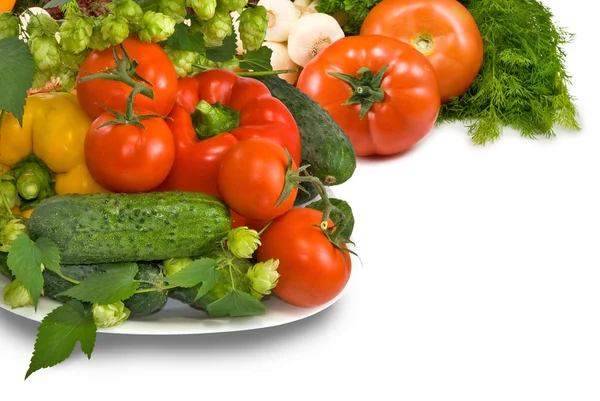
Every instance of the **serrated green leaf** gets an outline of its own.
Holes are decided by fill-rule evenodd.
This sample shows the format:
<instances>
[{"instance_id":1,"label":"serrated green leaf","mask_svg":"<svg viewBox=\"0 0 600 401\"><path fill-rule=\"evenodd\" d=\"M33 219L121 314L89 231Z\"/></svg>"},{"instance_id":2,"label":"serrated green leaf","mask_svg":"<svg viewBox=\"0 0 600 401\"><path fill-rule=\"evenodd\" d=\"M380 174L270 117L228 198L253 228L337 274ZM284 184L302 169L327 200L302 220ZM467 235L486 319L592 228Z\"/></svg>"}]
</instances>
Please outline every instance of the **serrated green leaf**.
<instances>
[{"instance_id":1,"label":"serrated green leaf","mask_svg":"<svg viewBox=\"0 0 600 401\"><path fill-rule=\"evenodd\" d=\"M206 48L206 58L214 62L224 62L233 59L237 54L237 38L234 32L233 34L225 38L221 46L214 47L210 47Z\"/></svg>"},{"instance_id":2,"label":"serrated green leaf","mask_svg":"<svg viewBox=\"0 0 600 401\"><path fill-rule=\"evenodd\" d=\"M45 9L57 7L68 3L72 0L51 0L45 5L44 6Z\"/></svg>"},{"instance_id":3,"label":"serrated green leaf","mask_svg":"<svg viewBox=\"0 0 600 401\"><path fill-rule=\"evenodd\" d=\"M90 358L94 348L97 329L91 314L79 301L71 300L55 309L44 318L39 326L33 353L25 379L38 370L54 366L67 359L72 353L77 342L81 344L82 351Z\"/></svg>"},{"instance_id":4,"label":"serrated green leaf","mask_svg":"<svg viewBox=\"0 0 600 401\"><path fill-rule=\"evenodd\" d=\"M60 265L60 252L58 246L54 242L49 239L41 237L35 243L35 244L40 253L42 262L46 268L56 273L61 274Z\"/></svg>"},{"instance_id":5,"label":"serrated green leaf","mask_svg":"<svg viewBox=\"0 0 600 401\"><path fill-rule=\"evenodd\" d=\"M198 53L205 53L205 46L203 34L200 32L194 33L190 33L188 26L182 23L175 26L175 31L164 43L165 45L177 50L191 51Z\"/></svg>"},{"instance_id":6,"label":"serrated green leaf","mask_svg":"<svg viewBox=\"0 0 600 401\"><path fill-rule=\"evenodd\" d=\"M124 263L120 264L114 264L111 268L107 268L105 272L92 275L85 280L58 295L68 296L81 301L105 305L128 299L135 293L140 283L135 277L138 272L138 267L136 263Z\"/></svg>"},{"instance_id":7,"label":"serrated green leaf","mask_svg":"<svg viewBox=\"0 0 600 401\"><path fill-rule=\"evenodd\" d=\"M215 286L218 276L216 269L216 261L208 258L202 258L192 262L187 266L176 273L166 278L167 282L171 285L186 288L190 288L202 283L201 289L207 292Z\"/></svg>"},{"instance_id":8,"label":"serrated green leaf","mask_svg":"<svg viewBox=\"0 0 600 401\"><path fill-rule=\"evenodd\" d=\"M210 317L222 317L226 316L235 317L250 316L262 314L265 312L265 306L261 301L249 294L238 290L234 290L218 300L211 303L207 306L207 311Z\"/></svg>"},{"instance_id":9,"label":"serrated green leaf","mask_svg":"<svg viewBox=\"0 0 600 401\"><path fill-rule=\"evenodd\" d=\"M20 233L13 241L7 259L8 266L15 278L28 290L32 297L34 302L34 308L37 308L38 302L43 290L43 277L41 268L42 262L42 255L36 244L24 233Z\"/></svg>"},{"instance_id":10,"label":"serrated green leaf","mask_svg":"<svg viewBox=\"0 0 600 401\"><path fill-rule=\"evenodd\" d=\"M269 47L264 46L252 51L248 51L244 53L243 58L240 62L240 67L244 69L255 71L272 71L271 58L273 51Z\"/></svg>"},{"instance_id":11,"label":"serrated green leaf","mask_svg":"<svg viewBox=\"0 0 600 401\"><path fill-rule=\"evenodd\" d=\"M24 42L15 37L0 39L0 81L0 109L11 113L19 122L22 125L25 104L27 96L27 90L31 89L35 69L35 65L28 47Z\"/></svg>"}]
</instances>

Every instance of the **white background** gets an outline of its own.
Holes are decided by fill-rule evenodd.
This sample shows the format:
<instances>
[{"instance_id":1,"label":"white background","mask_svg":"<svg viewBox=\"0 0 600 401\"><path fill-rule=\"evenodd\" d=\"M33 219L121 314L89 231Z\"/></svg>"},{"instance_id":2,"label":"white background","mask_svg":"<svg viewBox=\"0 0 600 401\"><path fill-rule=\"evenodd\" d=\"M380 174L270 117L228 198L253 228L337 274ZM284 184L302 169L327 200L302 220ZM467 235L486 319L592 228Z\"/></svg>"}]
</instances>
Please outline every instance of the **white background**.
<instances>
[{"instance_id":1,"label":"white background","mask_svg":"<svg viewBox=\"0 0 600 401\"><path fill-rule=\"evenodd\" d=\"M578 36L565 48L583 131L577 133L560 131L555 139L528 140L507 130L497 143L474 148L462 125L437 127L409 153L379 161L360 160L353 179L333 191L352 205L357 219L354 237L363 265L356 264L361 280L334 306L307 320L269 329L235 333L171 337L137 337L99 334L91 361L78 351L62 365L36 373L24 382L38 324L0 310L0 389L3 399L159 399L213 399L340 400L344 399L389 400L531 401L536 400L598 401L600 397L600 193L600 146L598 118L598 65L589 59L597 56L597 34L588 1L545 0L561 25Z\"/></svg>"}]
</instances>

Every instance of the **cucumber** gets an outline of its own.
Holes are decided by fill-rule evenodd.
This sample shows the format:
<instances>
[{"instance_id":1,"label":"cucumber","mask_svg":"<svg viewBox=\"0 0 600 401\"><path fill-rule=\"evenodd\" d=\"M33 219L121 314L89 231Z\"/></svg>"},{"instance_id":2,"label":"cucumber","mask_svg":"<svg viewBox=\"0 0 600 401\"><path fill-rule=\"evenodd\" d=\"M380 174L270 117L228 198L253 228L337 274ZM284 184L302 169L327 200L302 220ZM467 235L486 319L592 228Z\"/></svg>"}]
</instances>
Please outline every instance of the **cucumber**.
<instances>
[{"instance_id":1,"label":"cucumber","mask_svg":"<svg viewBox=\"0 0 600 401\"><path fill-rule=\"evenodd\" d=\"M352 210L350 206L346 201L336 198L329 198L330 202L342 212L346 219L346 225L340 233L340 236L345 239L350 239L351 234L352 234L355 222L354 216ZM321 211L324 211L325 206L325 202L321 199L307 205L307 207ZM333 213L331 213L330 218L336 225L339 222L340 218Z\"/></svg>"},{"instance_id":2,"label":"cucumber","mask_svg":"<svg viewBox=\"0 0 600 401\"><path fill-rule=\"evenodd\" d=\"M130 298L124 301L125 306L131 311L131 316L145 316L159 311L166 304L168 297L168 290L164 290L145 293L135 294ZM43 271L44 283L44 296L63 303L71 298L58 295L75 285L63 279L53 272L47 269ZM61 271L65 276L78 281L82 281L94 274L101 273L103 269L101 264L94 264L90 265L61 265ZM162 275L162 270L160 265L156 263L138 263L139 270L136 279L152 282L158 280ZM7 265L7 253L0 253L0 273L10 279L14 279ZM141 289L150 287L151 285L147 283L141 283L139 287Z\"/></svg>"},{"instance_id":3,"label":"cucumber","mask_svg":"<svg viewBox=\"0 0 600 401\"><path fill-rule=\"evenodd\" d=\"M315 101L295 87L277 76L254 77L267 86L273 96L281 101L288 109L294 117L298 126L301 138L301 154L302 164L309 164L308 174L318 178L326 185L331 186L344 183L353 175L357 162L354 148L349 138L326 110Z\"/></svg>"},{"instance_id":4,"label":"cucumber","mask_svg":"<svg viewBox=\"0 0 600 401\"><path fill-rule=\"evenodd\" d=\"M45 199L35 209L26 223L27 231L33 240L44 237L58 245L62 264L96 264L135 261L153 261L179 257L192 257L201 256L219 247L219 243L227 234L231 226L231 216L228 208L220 199L203 193L174 191L127 194L69 194Z\"/></svg>"}]
</instances>

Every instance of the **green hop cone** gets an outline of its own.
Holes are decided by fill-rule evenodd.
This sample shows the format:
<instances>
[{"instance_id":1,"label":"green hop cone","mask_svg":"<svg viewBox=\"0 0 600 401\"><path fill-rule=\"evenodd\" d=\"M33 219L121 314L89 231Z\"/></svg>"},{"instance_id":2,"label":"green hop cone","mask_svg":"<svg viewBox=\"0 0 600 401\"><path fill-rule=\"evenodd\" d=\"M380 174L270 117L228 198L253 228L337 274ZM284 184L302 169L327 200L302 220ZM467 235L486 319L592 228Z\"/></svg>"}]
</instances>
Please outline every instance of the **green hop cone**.
<instances>
[{"instance_id":1,"label":"green hop cone","mask_svg":"<svg viewBox=\"0 0 600 401\"><path fill-rule=\"evenodd\" d=\"M228 233L227 246L233 255L239 258L251 258L253 254L261 243L259 235L257 231L244 226L232 229Z\"/></svg>"},{"instance_id":2,"label":"green hop cone","mask_svg":"<svg viewBox=\"0 0 600 401\"><path fill-rule=\"evenodd\" d=\"M270 294L272 289L276 287L280 276L277 270L279 266L279 260L275 259L271 259L267 261L257 263L248 270L247 276L251 284L251 291L253 296L259 299Z\"/></svg>"},{"instance_id":3,"label":"green hop cone","mask_svg":"<svg viewBox=\"0 0 600 401\"><path fill-rule=\"evenodd\" d=\"M186 5L186 0L159 0L159 12L172 18L177 23L182 23L185 19L187 14Z\"/></svg>"},{"instance_id":4,"label":"green hop cone","mask_svg":"<svg viewBox=\"0 0 600 401\"><path fill-rule=\"evenodd\" d=\"M33 299L29 291L18 281L14 280L5 287L3 292L3 296L5 304L9 305L13 309L34 305Z\"/></svg>"},{"instance_id":5,"label":"green hop cone","mask_svg":"<svg viewBox=\"0 0 600 401\"><path fill-rule=\"evenodd\" d=\"M263 6L256 6L258 7L244 9L239 18L239 32L243 47L247 51L252 51L261 47L265 39L268 25L268 17L266 8Z\"/></svg>"},{"instance_id":6,"label":"green hop cone","mask_svg":"<svg viewBox=\"0 0 600 401\"><path fill-rule=\"evenodd\" d=\"M115 46L123 42L129 35L129 27L128 22L125 18L118 16L114 14L109 14L106 18L102 20L100 30L103 40L107 41L111 45Z\"/></svg>"},{"instance_id":7,"label":"green hop cone","mask_svg":"<svg viewBox=\"0 0 600 401\"><path fill-rule=\"evenodd\" d=\"M32 83L31 88L35 90L38 90L44 88L51 80L52 79L54 70L46 71L42 71L38 69L37 68L34 74Z\"/></svg>"},{"instance_id":8,"label":"green hop cone","mask_svg":"<svg viewBox=\"0 0 600 401\"><path fill-rule=\"evenodd\" d=\"M62 89L66 91L70 91L74 89L76 85L76 78L78 73L78 69L71 69L64 67L66 68L61 68L57 76L59 80L60 85Z\"/></svg>"},{"instance_id":9,"label":"green hop cone","mask_svg":"<svg viewBox=\"0 0 600 401\"><path fill-rule=\"evenodd\" d=\"M130 311L121 300L117 302L112 304L106 305L92 304L92 313L96 326L103 328L113 327L123 323L130 317Z\"/></svg>"},{"instance_id":10,"label":"green hop cone","mask_svg":"<svg viewBox=\"0 0 600 401\"><path fill-rule=\"evenodd\" d=\"M193 73L195 64L198 64L200 55L196 52L174 49L166 45L164 49L174 66L177 73L178 77L185 77Z\"/></svg>"},{"instance_id":11,"label":"green hop cone","mask_svg":"<svg viewBox=\"0 0 600 401\"><path fill-rule=\"evenodd\" d=\"M0 252L9 252L12 243L16 238L20 234L25 232L26 227L21 219L17 218L0 218L0 224L2 224L2 228L0 230Z\"/></svg>"},{"instance_id":12,"label":"green hop cone","mask_svg":"<svg viewBox=\"0 0 600 401\"><path fill-rule=\"evenodd\" d=\"M89 41L88 47L94 50L101 51L107 49L112 44L103 37L101 28L102 28L104 18L100 17L96 22L93 28L93 31Z\"/></svg>"},{"instance_id":13,"label":"green hop cone","mask_svg":"<svg viewBox=\"0 0 600 401\"><path fill-rule=\"evenodd\" d=\"M19 19L10 12L4 12L0 14L0 39L16 36L19 34Z\"/></svg>"},{"instance_id":14,"label":"green hop cone","mask_svg":"<svg viewBox=\"0 0 600 401\"><path fill-rule=\"evenodd\" d=\"M74 14L66 18L66 21L60 26L59 31L61 38L60 46L66 51L77 54L83 52L88 47L93 31L93 25L90 18Z\"/></svg>"},{"instance_id":15,"label":"green hop cone","mask_svg":"<svg viewBox=\"0 0 600 401\"><path fill-rule=\"evenodd\" d=\"M226 69L231 71L235 70L235 68L239 67L240 61L239 59L235 57L231 59L224 62L222 62L218 63L218 67L222 69Z\"/></svg>"},{"instance_id":16,"label":"green hop cone","mask_svg":"<svg viewBox=\"0 0 600 401\"><path fill-rule=\"evenodd\" d=\"M217 6L217 0L186 0L186 5L194 10L197 18L202 21L209 20L215 15Z\"/></svg>"},{"instance_id":17,"label":"green hop cone","mask_svg":"<svg viewBox=\"0 0 600 401\"><path fill-rule=\"evenodd\" d=\"M219 0L218 4L218 8L223 10L230 11L235 11L239 13L243 10L244 7L248 4L248 0Z\"/></svg>"},{"instance_id":18,"label":"green hop cone","mask_svg":"<svg viewBox=\"0 0 600 401\"><path fill-rule=\"evenodd\" d=\"M28 41L28 45L37 69L40 71L50 71L59 67L61 63L60 47L54 36L36 36Z\"/></svg>"},{"instance_id":19,"label":"green hop cone","mask_svg":"<svg viewBox=\"0 0 600 401\"><path fill-rule=\"evenodd\" d=\"M30 37L31 38L37 36L52 36L58 31L59 27L58 22L48 15L46 14L35 14L30 17L26 30Z\"/></svg>"},{"instance_id":20,"label":"green hop cone","mask_svg":"<svg viewBox=\"0 0 600 401\"><path fill-rule=\"evenodd\" d=\"M84 51L76 54L66 51L62 51L62 58L63 66L67 68L75 70L79 70L84 61L91 51L89 48Z\"/></svg>"},{"instance_id":21,"label":"green hop cone","mask_svg":"<svg viewBox=\"0 0 600 401\"><path fill-rule=\"evenodd\" d=\"M189 258L172 258L165 261L164 266L165 264L165 271L167 276L171 276L177 273L187 267L193 260Z\"/></svg>"},{"instance_id":22,"label":"green hop cone","mask_svg":"<svg viewBox=\"0 0 600 401\"><path fill-rule=\"evenodd\" d=\"M141 41L146 42L161 42L167 40L174 32L176 23L174 19L164 14L151 11L147 11L142 18L141 29L138 34Z\"/></svg>"},{"instance_id":23,"label":"green hop cone","mask_svg":"<svg viewBox=\"0 0 600 401\"><path fill-rule=\"evenodd\" d=\"M233 33L233 25L232 18L229 12L223 11L217 11L212 18L202 23L202 32L204 35L205 42L207 46L212 47L220 46L225 38Z\"/></svg>"},{"instance_id":24,"label":"green hop cone","mask_svg":"<svg viewBox=\"0 0 600 401\"><path fill-rule=\"evenodd\" d=\"M135 32L139 29L140 22L142 19L144 12L139 4L132 0L113 0L112 2L107 4L107 6L111 11L111 13L122 18L126 20L129 25L131 30Z\"/></svg>"}]
</instances>

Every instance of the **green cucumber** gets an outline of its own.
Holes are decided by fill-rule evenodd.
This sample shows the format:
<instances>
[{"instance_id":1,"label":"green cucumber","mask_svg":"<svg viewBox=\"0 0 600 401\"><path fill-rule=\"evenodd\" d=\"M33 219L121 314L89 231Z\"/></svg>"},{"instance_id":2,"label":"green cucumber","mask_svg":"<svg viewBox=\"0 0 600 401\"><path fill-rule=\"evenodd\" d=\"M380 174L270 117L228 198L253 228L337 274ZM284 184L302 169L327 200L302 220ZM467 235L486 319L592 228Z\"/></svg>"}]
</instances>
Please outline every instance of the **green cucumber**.
<instances>
[{"instance_id":1,"label":"green cucumber","mask_svg":"<svg viewBox=\"0 0 600 401\"><path fill-rule=\"evenodd\" d=\"M45 199L36 207L26 223L27 231L33 240L44 237L58 245L62 264L95 264L120 262L165 260L170 258L202 256L219 247L220 242L227 234L231 226L231 216L228 208L220 199L203 193L173 191L127 194L69 194Z\"/></svg>"},{"instance_id":2,"label":"green cucumber","mask_svg":"<svg viewBox=\"0 0 600 401\"><path fill-rule=\"evenodd\" d=\"M168 297L168 290L163 290L136 294L124 301L125 306L130 310L132 317L139 316L145 316L157 312L166 304ZM43 273L44 283L44 296L63 303L69 300L69 297L58 295L74 286L74 284L60 277L49 269L45 269ZM93 264L89 265L61 265L61 271L63 275L79 282L83 281L94 274L100 273L104 270L101 264ZM161 265L155 263L138 263L139 270L136 279L151 282L159 281L163 277ZM0 274L12 280L13 277L7 265L7 253L0 252ZM153 286L148 283L141 283L139 287L141 289Z\"/></svg>"},{"instance_id":3,"label":"green cucumber","mask_svg":"<svg viewBox=\"0 0 600 401\"><path fill-rule=\"evenodd\" d=\"M308 173L320 179L325 185L332 186L344 183L353 175L357 162L354 148L349 138L326 110L315 101L295 87L277 76L254 77L267 86L273 96L281 101L294 116L300 132L302 149L301 154L302 164L309 164Z\"/></svg>"},{"instance_id":4,"label":"green cucumber","mask_svg":"<svg viewBox=\"0 0 600 401\"><path fill-rule=\"evenodd\" d=\"M333 206L337 207L346 219L346 223L341 232L340 231L340 236L345 239L349 239L353 231L355 222L354 216L352 210L350 206L346 201L336 198L329 198L329 200ZM307 205L307 207L321 211L324 211L325 206L325 202L321 199ZM340 217L335 215L335 213L331 213L330 218L335 224L339 224Z\"/></svg>"}]
</instances>

